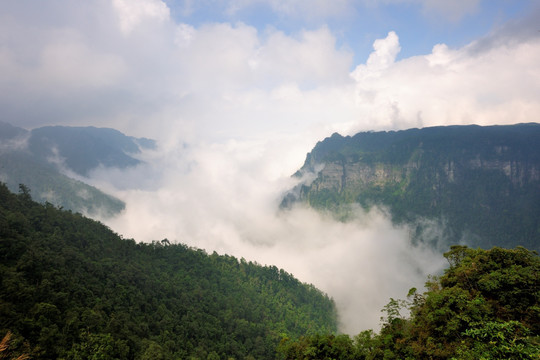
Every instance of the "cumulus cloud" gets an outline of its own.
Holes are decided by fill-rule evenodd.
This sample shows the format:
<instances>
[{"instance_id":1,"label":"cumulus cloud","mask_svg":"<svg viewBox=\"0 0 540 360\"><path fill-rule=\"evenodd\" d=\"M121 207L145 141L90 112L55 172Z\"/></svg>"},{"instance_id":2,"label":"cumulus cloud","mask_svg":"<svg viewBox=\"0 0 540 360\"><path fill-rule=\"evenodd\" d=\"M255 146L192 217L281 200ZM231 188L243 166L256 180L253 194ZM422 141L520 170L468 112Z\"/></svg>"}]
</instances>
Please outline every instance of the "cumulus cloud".
<instances>
[{"instance_id":1,"label":"cumulus cloud","mask_svg":"<svg viewBox=\"0 0 540 360\"><path fill-rule=\"evenodd\" d=\"M398 36L394 31L390 31L385 39L378 39L374 42L373 47L374 51L370 54L365 66L364 64L358 65L351 75L357 82L361 82L366 77L376 76L394 64L397 55L401 49Z\"/></svg>"},{"instance_id":2,"label":"cumulus cloud","mask_svg":"<svg viewBox=\"0 0 540 360\"><path fill-rule=\"evenodd\" d=\"M340 47L332 30L326 27L289 34L272 28L262 32L247 24L210 23L199 26L173 22L165 3L157 1L116 2L88 2L84 11L65 3L69 14L53 23L37 23L32 27L23 27L15 18L14 11L6 11L2 18L2 31L21 41L5 43L0 52L1 90L6 95L0 101L8 120L16 117L22 126L34 126L39 123L72 123L112 126L139 136L164 137L242 137L261 136L265 133L304 131L323 136L325 131L348 133L359 130L477 122L482 124L534 121L536 112L538 35L533 21L515 22L507 29L463 48L453 49L441 44L434 47L432 53L395 61L400 49L398 34L391 31L386 38L375 41L373 53L352 71L353 53ZM130 25L121 25L124 18ZM502 77L497 82L494 73Z\"/></svg>"},{"instance_id":3,"label":"cumulus cloud","mask_svg":"<svg viewBox=\"0 0 540 360\"><path fill-rule=\"evenodd\" d=\"M492 47L485 47L482 41L472 43L462 48L452 49L444 44L435 45L430 54L411 57L395 62L395 53L400 48L394 36L384 39L370 56L367 63L359 65L350 75L356 80L356 98L359 112L367 113L374 123L381 127L396 128L404 128L448 124L506 124L538 121L536 114L540 109L540 104L537 100L537 96L540 92L537 63L540 59L540 36L529 38L525 41L518 41L505 31L492 36L500 41L491 41ZM483 51L478 51L481 44Z\"/></svg>"}]
</instances>

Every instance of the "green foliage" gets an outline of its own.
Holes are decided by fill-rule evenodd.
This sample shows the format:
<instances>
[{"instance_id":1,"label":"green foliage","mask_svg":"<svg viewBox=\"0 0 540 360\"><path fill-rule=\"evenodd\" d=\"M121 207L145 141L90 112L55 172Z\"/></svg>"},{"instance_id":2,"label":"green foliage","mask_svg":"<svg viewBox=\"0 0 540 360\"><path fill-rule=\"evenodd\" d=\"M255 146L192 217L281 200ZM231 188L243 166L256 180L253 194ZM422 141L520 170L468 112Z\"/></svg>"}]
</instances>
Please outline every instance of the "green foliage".
<instances>
[{"instance_id":1,"label":"green foliage","mask_svg":"<svg viewBox=\"0 0 540 360\"><path fill-rule=\"evenodd\" d=\"M463 333L465 339L456 351L456 356L451 360L464 359L527 359L536 359L540 358L540 347L538 342L534 344L533 339L528 337L530 330L519 322L514 320L505 322L490 322L475 324Z\"/></svg>"},{"instance_id":2,"label":"green foliage","mask_svg":"<svg viewBox=\"0 0 540 360\"><path fill-rule=\"evenodd\" d=\"M293 339L305 334L336 332L337 315L333 301L314 287L300 282L288 273L273 266L262 266L226 255L220 256L164 240L146 244L122 238L101 224L69 211L62 211L50 204L39 204L31 201L25 189L18 195L11 194L5 185L0 184L0 336L12 330L15 339L14 349L25 350L35 359L184 359L188 358L211 359L243 358L274 359L283 332Z\"/></svg>"},{"instance_id":3,"label":"green foliage","mask_svg":"<svg viewBox=\"0 0 540 360\"><path fill-rule=\"evenodd\" d=\"M333 358L328 355L340 351L344 359L457 359L463 360L482 359L540 359L540 259L537 254L520 247L511 250L494 247L490 250L473 249L463 246L454 246L445 255L451 265L440 278L431 278L426 285L427 291L420 295L412 288L406 300L391 299L382 311L387 315L382 318L382 327L379 335L365 330L351 340L344 339L338 345L330 341L329 335L320 335L302 338L296 342L285 341L279 349L285 359L302 359ZM403 315L405 309L411 316ZM324 345L321 350L321 338Z\"/></svg>"},{"instance_id":4,"label":"green foliage","mask_svg":"<svg viewBox=\"0 0 540 360\"><path fill-rule=\"evenodd\" d=\"M279 346L279 350L285 360L294 360L298 359L305 360L329 360L336 359L343 360L354 359L354 350L352 340L346 335L316 335L302 337L296 341L292 341L287 338L283 338Z\"/></svg>"}]
</instances>

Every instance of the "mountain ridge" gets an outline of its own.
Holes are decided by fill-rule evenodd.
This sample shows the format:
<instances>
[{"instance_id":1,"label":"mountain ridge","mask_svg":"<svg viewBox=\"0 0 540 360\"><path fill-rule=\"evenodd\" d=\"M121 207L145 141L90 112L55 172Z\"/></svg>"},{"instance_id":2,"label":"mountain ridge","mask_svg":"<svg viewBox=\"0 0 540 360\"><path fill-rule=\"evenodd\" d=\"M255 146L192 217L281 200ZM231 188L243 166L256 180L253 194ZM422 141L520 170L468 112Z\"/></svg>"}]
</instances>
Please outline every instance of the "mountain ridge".
<instances>
[{"instance_id":1,"label":"mountain ridge","mask_svg":"<svg viewBox=\"0 0 540 360\"><path fill-rule=\"evenodd\" d=\"M320 142L307 155L303 167L293 175L299 178L310 173L313 181L302 184L285 196L282 206L286 207L296 201L304 202L316 208L335 211L343 205L357 203L366 208L377 205L388 208L394 222L411 224L420 238L423 230L419 220L426 218L449 224L444 229L447 243L465 242L473 246L490 247L494 245L507 246L521 245L538 250L540 241L540 187L540 125L533 123L512 125L482 126L475 125L440 127L383 132L362 132L352 136L344 137L336 133Z\"/></svg>"}]
</instances>

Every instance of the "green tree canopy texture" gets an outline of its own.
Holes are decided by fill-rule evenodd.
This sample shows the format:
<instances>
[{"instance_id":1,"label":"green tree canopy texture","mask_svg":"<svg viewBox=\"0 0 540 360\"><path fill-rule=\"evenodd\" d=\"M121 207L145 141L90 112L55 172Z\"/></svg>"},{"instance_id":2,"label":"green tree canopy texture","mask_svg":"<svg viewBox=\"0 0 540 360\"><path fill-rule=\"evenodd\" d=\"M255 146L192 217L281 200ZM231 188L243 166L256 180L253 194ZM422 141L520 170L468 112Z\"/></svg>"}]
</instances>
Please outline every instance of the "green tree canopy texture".
<instances>
[{"instance_id":1,"label":"green tree canopy texture","mask_svg":"<svg viewBox=\"0 0 540 360\"><path fill-rule=\"evenodd\" d=\"M0 338L10 333L10 356L28 355L34 359L274 359L281 336L296 338L303 334L336 332L337 316L334 301L311 285L303 284L288 273L273 266L263 266L227 255L209 254L201 250L163 240L148 244L122 238L100 223L71 212L61 210L50 204L39 204L31 200L29 188L22 186L18 195L10 193L5 184L0 184Z\"/></svg>"}]
</instances>

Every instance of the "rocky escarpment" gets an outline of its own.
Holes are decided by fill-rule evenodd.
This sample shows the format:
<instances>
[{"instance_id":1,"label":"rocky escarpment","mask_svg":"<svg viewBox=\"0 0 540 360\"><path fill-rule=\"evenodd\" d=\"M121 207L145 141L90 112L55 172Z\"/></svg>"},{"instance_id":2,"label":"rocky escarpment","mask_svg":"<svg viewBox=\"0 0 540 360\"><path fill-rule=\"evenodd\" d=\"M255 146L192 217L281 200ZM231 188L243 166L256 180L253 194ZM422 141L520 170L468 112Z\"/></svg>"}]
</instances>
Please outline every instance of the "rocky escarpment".
<instances>
[{"instance_id":1,"label":"rocky escarpment","mask_svg":"<svg viewBox=\"0 0 540 360\"><path fill-rule=\"evenodd\" d=\"M421 219L433 219L447 224L446 233L451 242L465 241L479 246L506 245L522 245L539 249L540 237L540 124L520 124L509 126L463 126L439 127L391 132L367 132L348 137L335 134L316 145L296 175L312 174L313 181L304 183L287 196L285 203L290 204L293 199L307 203L316 208L334 210L347 203L358 203L367 208L377 204L389 208L394 221L415 224Z\"/></svg>"},{"instance_id":2,"label":"rocky escarpment","mask_svg":"<svg viewBox=\"0 0 540 360\"><path fill-rule=\"evenodd\" d=\"M368 165L361 162L345 161L333 161L324 164L317 174L316 180L310 185L310 190L316 192L324 190L336 191L342 193L354 189L360 190L372 186L383 186L389 183L399 183L403 186L408 184L412 175L422 166L419 161L411 162L401 165L386 163L380 163ZM479 158L472 161L462 162L450 161L444 164L435 173L439 182L454 183L467 180L464 178L470 170L499 172L505 175L514 186L521 186L540 181L540 169L538 164L530 164L517 161L483 161Z\"/></svg>"}]
</instances>

